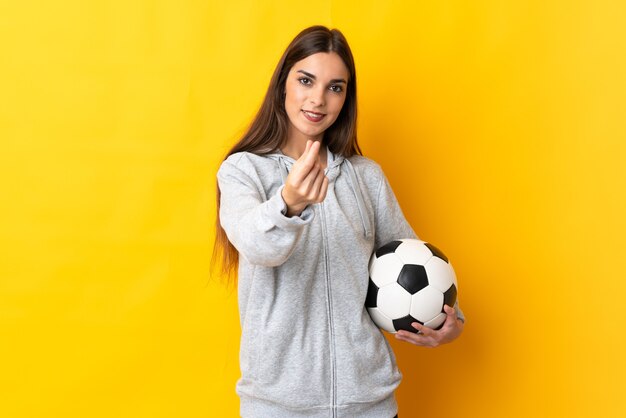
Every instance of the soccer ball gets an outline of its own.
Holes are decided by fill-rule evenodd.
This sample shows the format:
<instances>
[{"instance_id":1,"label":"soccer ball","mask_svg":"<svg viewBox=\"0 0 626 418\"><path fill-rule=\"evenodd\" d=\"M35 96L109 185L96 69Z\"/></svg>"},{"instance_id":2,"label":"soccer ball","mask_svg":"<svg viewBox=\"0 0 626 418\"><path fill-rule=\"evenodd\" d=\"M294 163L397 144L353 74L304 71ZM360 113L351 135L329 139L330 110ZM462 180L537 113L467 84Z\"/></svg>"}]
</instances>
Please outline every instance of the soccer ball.
<instances>
[{"instance_id":1,"label":"soccer ball","mask_svg":"<svg viewBox=\"0 0 626 418\"><path fill-rule=\"evenodd\" d=\"M445 303L453 308L457 298L457 281L455 273L446 256L437 248L429 243L414 239L400 239L388 243L379 248L371 257L369 265L369 285L365 305L374 323L381 328L391 333L395 333L399 330L405 330L417 333L416 329L411 326L414 321L431 328L439 330L445 321L446 314L443 308Z\"/></svg>"}]
</instances>

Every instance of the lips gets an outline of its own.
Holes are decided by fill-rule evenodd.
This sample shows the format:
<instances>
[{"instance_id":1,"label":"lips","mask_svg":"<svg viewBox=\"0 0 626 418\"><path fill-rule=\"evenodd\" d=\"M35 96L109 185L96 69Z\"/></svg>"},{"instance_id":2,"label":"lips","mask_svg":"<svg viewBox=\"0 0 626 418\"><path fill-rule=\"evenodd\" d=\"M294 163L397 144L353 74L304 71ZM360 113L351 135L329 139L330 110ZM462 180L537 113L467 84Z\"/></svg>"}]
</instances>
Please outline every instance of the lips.
<instances>
[{"instance_id":1,"label":"lips","mask_svg":"<svg viewBox=\"0 0 626 418\"><path fill-rule=\"evenodd\" d=\"M303 114L307 120L314 122L318 122L322 120L325 116L325 114L310 111L302 110Z\"/></svg>"}]
</instances>

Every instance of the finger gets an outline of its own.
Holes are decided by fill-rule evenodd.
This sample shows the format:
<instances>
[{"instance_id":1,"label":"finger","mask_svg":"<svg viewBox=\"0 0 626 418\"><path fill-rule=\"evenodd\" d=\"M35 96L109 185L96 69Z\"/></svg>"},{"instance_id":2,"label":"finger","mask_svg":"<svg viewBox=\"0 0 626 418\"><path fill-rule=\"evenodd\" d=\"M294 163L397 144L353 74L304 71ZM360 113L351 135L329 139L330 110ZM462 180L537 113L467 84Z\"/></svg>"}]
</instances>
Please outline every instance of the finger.
<instances>
[{"instance_id":1,"label":"finger","mask_svg":"<svg viewBox=\"0 0 626 418\"><path fill-rule=\"evenodd\" d=\"M395 338L399 340L411 343L415 345L420 345L419 342L420 341L415 341L405 334L400 332L399 332L395 334Z\"/></svg>"},{"instance_id":2,"label":"finger","mask_svg":"<svg viewBox=\"0 0 626 418\"><path fill-rule=\"evenodd\" d=\"M431 346L432 344L431 339L420 334L416 334L412 332L401 330L396 333L395 338L418 346Z\"/></svg>"},{"instance_id":3,"label":"finger","mask_svg":"<svg viewBox=\"0 0 626 418\"><path fill-rule=\"evenodd\" d=\"M421 336L412 332L404 330L398 330L395 335L396 338L399 339L406 341L412 341L417 338L421 338Z\"/></svg>"},{"instance_id":4,"label":"finger","mask_svg":"<svg viewBox=\"0 0 626 418\"><path fill-rule=\"evenodd\" d=\"M411 323L412 327L419 331L423 336L427 337L432 335L434 331L434 330L423 325L417 322L415 322Z\"/></svg>"},{"instance_id":5,"label":"finger","mask_svg":"<svg viewBox=\"0 0 626 418\"><path fill-rule=\"evenodd\" d=\"M307 140L305 147L305 149L301 156L297 159L300 160L304 160L306 157L310 149L313 142L312 140Z\"/></svg>"},{"instance_id":6,"label":"finger","mask_svg":"<svg viewBox=\"0 0 626 418\"><path fill-rule=\"evenodd\" d=\"M294 165L294 170L291 171L297 171L297 176L301 178L305 177L311 170L317 161L318 157L319 143L316 141L307 140L307 147L304 152Z\"/></svg>"},{"instance_id":7,"label":"finger","mask_svg":"<svg viewBox=\"0 0 626 418\"><path fill-rule=\"evenodd\" d=\"M324 180L326 177L323 171L320 166L320 168L311 188L309 198L313 201L317 201L318 198L323 184Z\"/></svg>"},{"instance_id":8,"label":"finger","mask_svg":"<svg viewBox=\"0 0 626 418\"><path fill-rule=\"evenodd\" d=\"M304 160L306 164L312 164L318 161L318 158L320 146L320 141L312 141L312 143Z\"/></svg>"},{"instance_id":9,"label":"finger","mask_svg":"<svg viewBox=\"0 0 626 418\"><path fill-rule=\"evenodd\" d=\"M313 188L314 183L319 174L321 168L319 164L315 163L311 168L304 178L301 184L301 192L303 196L308 196Z\"/></svg>"},{"instance_id":10,"label":"finger","mask_svg":"<svg viewBox=\"0 0 626 418\"><path fill-rule=\"evenodd\" d=\"M457 315L456 310L448 305L444 305L444 310L446 313L447 314L447 318L445 319L449 319L448 318L454 321L457 319Z\"/></svg>"},{"instance_id":11,"label":"finger","mask_svg":"<svg viewBox=\"0 0 626 418\"><path fill-rule=\"evenodd\" d=\"M298 159L297 159L295 164L294 167L295 168L303 164L306 159L310 149L313 142L312 140L307 140L305 147L305 149Z\"/></svg>"},{"instance_id":12,"label":"finger","mask_svg":"<svg viewBox=\"0 0 626 418\"><path fill-rule=\"evenodd\" d=\"M327 191L329 183L329 178L324 175L323 183L318 196L318 202L322 202L325 198Z\"/></svg>"},{"instance_id":13,"label":"finger","mask_svg":"<svg viewBox=\"0 0 626 418\"><path fill-rule=\"evenodd\" d=\"M305 179L310 173L313 168L315 163L315 159L309 157L310 151L315 141L307 140L306 146L305 150L298 160L297 160L289 174L293 174L294 181L299 185L303 183Z\"/></svg>"}]
</instances>

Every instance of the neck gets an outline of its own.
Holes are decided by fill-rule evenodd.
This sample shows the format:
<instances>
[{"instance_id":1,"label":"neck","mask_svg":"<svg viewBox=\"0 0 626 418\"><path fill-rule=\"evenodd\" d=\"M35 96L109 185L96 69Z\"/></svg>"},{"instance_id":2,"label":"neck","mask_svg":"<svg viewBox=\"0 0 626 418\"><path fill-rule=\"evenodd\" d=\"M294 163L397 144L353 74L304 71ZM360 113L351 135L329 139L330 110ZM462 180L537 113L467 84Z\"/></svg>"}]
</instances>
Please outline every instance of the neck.
<instances>
[{"instance_id":1,"label":"neck","mask_svg":"<svg viewBox=\"0 0 626 418\"><path fill-rule=\"evenodd\" d=\"M326 168L327 162L327 150L326 146L322 143L322 138L312 138L302 137L298 138L290 137L286 142L281 148L281 152L295 160L299 159L304 152L306 145L307 140L313 140L321 142L321 146L319 152L319 160L323 168Z\"/></svg>"}]
</instances>

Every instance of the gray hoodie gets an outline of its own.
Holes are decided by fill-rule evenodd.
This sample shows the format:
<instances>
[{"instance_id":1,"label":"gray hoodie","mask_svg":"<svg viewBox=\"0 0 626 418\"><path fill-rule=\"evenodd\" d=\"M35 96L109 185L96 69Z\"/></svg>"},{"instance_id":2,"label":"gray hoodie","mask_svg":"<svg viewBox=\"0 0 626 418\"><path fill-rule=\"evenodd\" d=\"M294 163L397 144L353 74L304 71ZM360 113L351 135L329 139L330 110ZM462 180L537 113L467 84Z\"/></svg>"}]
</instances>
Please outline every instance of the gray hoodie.
<instances>
[{"instance_id":1,"label":"gray hoodie","mask_svg":"<svg viewBox=\"0 0 626 418\"><path fill-rule=\"evenodd\" d=\"M398 412L394 392L401 379L393 351L382 333L372 321L364 305L368 286L368 261L375 249L392 240L402 238L417 238L404 216L390 186L379 165L361 155L346 159L329 151L326 176L330 179L327 194L323 203L310 205L297 217L285 217L286 205L280 194L289 170L295 161L284 154L256 155L248 152L234 153L223 162L217 174L221 194L220 221L229 239L240 254L238 286L238 298L241 327L240 362L241 376L235 388L240 398L240 413L243 418L330 417L391 418ZM457 304L457 313L464 318Z\"/></svg>"}]
</instances>

